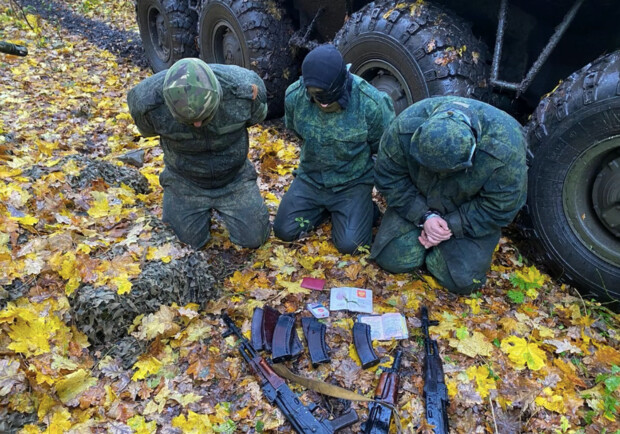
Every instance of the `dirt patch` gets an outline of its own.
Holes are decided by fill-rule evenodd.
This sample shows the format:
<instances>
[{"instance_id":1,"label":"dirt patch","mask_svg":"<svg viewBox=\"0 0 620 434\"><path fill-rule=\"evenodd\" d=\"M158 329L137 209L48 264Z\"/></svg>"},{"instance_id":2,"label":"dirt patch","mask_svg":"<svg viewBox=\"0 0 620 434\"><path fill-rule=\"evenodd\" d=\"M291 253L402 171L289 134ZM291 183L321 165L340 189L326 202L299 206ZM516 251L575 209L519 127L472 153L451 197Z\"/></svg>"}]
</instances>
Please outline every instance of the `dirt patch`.
<instances>
[{"instance_id":1,"label":"dirt patch","mask_svg":"<svg viewBox=\"0 0 620 434\"><path fill-rule=\"evenodd\" d=\"M19 0L19 5L26 10L32 10L43 19L56 23L71 33L85 38L91 43L101 49L107 50L122 59L126 59L137 66L147 68L149 67L142 45L140 36L137 32L118 30L102 22L83 17L66 8L62 3L46 0Z\"/></svg>"}]
</instances>

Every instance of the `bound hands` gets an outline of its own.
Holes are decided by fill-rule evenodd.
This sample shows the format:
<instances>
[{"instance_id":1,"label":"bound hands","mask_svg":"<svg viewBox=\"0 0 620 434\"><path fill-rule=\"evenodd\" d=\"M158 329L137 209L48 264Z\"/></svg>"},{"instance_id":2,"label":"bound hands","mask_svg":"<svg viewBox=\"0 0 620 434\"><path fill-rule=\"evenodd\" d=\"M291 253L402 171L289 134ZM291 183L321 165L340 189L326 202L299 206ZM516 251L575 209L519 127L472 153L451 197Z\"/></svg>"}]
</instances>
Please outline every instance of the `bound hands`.
<instances>
[{"instance_id":1,"label":"bound hands","mask_svg":"<svg viewBox=\"0 0 620 434\"><path fill-rule=\"evenodd\" d=\"M445 241L452 237L452 233L448 226L447 222L441 216L434 216L427 219L424 224L420 235L418 238L419 242L427 249L437 245L444 241Z\"/></svg>"}]
</instances>

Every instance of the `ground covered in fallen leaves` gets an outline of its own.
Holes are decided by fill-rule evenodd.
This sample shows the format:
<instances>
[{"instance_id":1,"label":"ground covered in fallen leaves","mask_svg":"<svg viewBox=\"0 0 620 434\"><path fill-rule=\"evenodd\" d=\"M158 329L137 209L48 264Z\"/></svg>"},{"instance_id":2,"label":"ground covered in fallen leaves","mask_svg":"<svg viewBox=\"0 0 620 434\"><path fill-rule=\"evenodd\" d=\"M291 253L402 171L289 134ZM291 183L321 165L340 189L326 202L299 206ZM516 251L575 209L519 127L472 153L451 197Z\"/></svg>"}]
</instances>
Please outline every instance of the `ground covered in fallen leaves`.
<instances>
[{"instance_id":1,"label":"ground covered in fallen leaves","mask_svg":"<svg viewBox=\"0 0 620 434\"><path fill-rule=\"evenodd\" d=\"M511 240L501 239L485 288L468 297L451 296L426 275L386 274L362 255L340 255L331 244L329 224L295 243L283 243L272 237L256 252L232 246L221 223L214 219L213 239L201 253L179 243L160 220L162 192L157 180L163 164L157 140L140 138L125 104L126 92L151 72L120 52L103 50L84 36L64 29L59 20L43 20L32 8L20 8L12 1L0 0L0 39L29 46L26 59L0 54L0 387L0 431L149 433L290 431L290 424L264 400L257 382L236 351L234 338L221 338L224 327L218 315L226 311L247 335L254 308L266 305L307 317L306 302L329 304L329 291L310 291L299 286L303 276L326 279L326 288L345 286L372 289L375 313L398 312L406 315L410 339L374 343L383 364L363 371L352 345L351 328L356 315L343 311L335 312L325 321L332 362L313 369L306 351L287 366L295 372L372 396L382 367L390 365L396 347L404 349L398 407L404 432L425 432L422 370L423 356L418 315L423 304L440 324L430 329L441 350L450 400L449 412L451 431L459 433L617 433L620 389L619 317L602 305L583 299L573 290L554 281L521 256ZM273 217L298 159L298 144L276 123L251 128L251 158L259 173L259 185ZM132 1L66 0L65 7L85 17L113 25L112 30L135 31ZM344 404L291 384L303 401L321 404L323 415L341 410ZM128 319L114 314L142 302L141 314ZM164 271L168 279L149 294L144 282L152 282ZM87 301L100 311L95 319L84 314ZM167 290L166 303L160 306L148 302ZM366 404L352 403L363 421L367 415ZM360 432L359 423L344 432Z\"/></svg>"}]
</instances>

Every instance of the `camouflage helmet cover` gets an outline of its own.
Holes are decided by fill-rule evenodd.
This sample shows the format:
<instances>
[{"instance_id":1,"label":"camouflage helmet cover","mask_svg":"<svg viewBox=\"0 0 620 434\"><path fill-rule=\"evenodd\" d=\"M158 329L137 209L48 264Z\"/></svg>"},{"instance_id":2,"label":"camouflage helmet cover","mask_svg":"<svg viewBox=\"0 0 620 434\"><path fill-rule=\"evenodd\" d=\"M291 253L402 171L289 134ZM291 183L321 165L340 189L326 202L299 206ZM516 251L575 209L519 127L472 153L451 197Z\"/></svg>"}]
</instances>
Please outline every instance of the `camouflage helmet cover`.
<instances>
[{"instance_id":1,"label":"camouflage helmet cover","mask_svg":"<svg viewBox=\"0 0 620 434\"><path fill-rule=\"evenodd\" d=\"M163 95L167 106L177 121L189 124L200 121L207 121L213 118L220 102L221 96L221 87L215 75L209 66L202 60L195 58L183 58L170 67L165 76L163 87Z\"/></svg>"},{"instance_id":2,"label":"camouflage helmet cover","mask_svg":"<svg viewBox=\"0 0 620 434\"><path fill-rule=\"evenodd\" d=\"M457 109L448 109L434 113L423 123L417 128L411 138L409 153L417 162L429 170L440 173L453 172L466 169L472 166L472 160L476 145L476 137L477 133L472 124L470 117L462 111Z\"/></svg>"}]
</instances>

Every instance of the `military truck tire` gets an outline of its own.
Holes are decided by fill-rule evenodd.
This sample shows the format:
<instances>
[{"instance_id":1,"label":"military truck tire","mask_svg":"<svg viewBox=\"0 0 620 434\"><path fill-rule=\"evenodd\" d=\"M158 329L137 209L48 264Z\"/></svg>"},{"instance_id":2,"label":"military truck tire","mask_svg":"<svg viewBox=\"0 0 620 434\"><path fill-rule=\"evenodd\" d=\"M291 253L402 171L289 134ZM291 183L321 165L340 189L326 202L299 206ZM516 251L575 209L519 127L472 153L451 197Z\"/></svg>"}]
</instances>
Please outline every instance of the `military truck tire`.
<instances>
[{"instance_id":1,"label":"military truck tire","mask_svg":"<svg viewBox=\"0 0 620 434\"><path fill-rule=\"evenodd\" d=\"M620 51L601 57L570 76L539 103L527 128L530 147L528 204L525 209L526 235L536 240L533 244L538 258L543 261L554 274L578 288L585 294L591 294L606 300L620 301Z\"/></svg>"},{"instance_id":2,"label":"military truck tire","mask_svg":"<svg viewBox=\"0 0 620 434\"><path fill-rule=\"evenodd\" d=\"M373 2L353 14L338 33L334 41L348 63L352 64L351 71L361 76L392 97L397 114L412 103L430 96L455 95L485 99L488 93L486 85L488 50L485 44L474 37L468 25L451 12L426 2L418 3Z\"/></svg>"},{"instance_id":3,"label":"military truck tire","mask_svg":"<svg viewBox=\"0 0 620 434\"><path fill-rule=\"evenodd\" d=\"M188 8L188 0L137 0L136 5L136 13L140 34L147 59L154 73L168 68L178 60L185 57L198 57L195 41L198 17L196 13Z\"/></svg>"},{"instance_id":4,"label":"military truck tire","mask_svg":"<svg viewBox=\"0 0 620 434\"><path fill-rule=\"evenodd\" d=\"M272 118L283 114L284 94L287 87L297 75L294 57L288 45L293 29L292 24L286 16L284 11L267 2L236 0L207 0L203 5L199 20L199 44L202 58L207 62L238 65L256 71L264 81L267 89L269 110L268 117Z\"/></svg>"}]
</instances>

